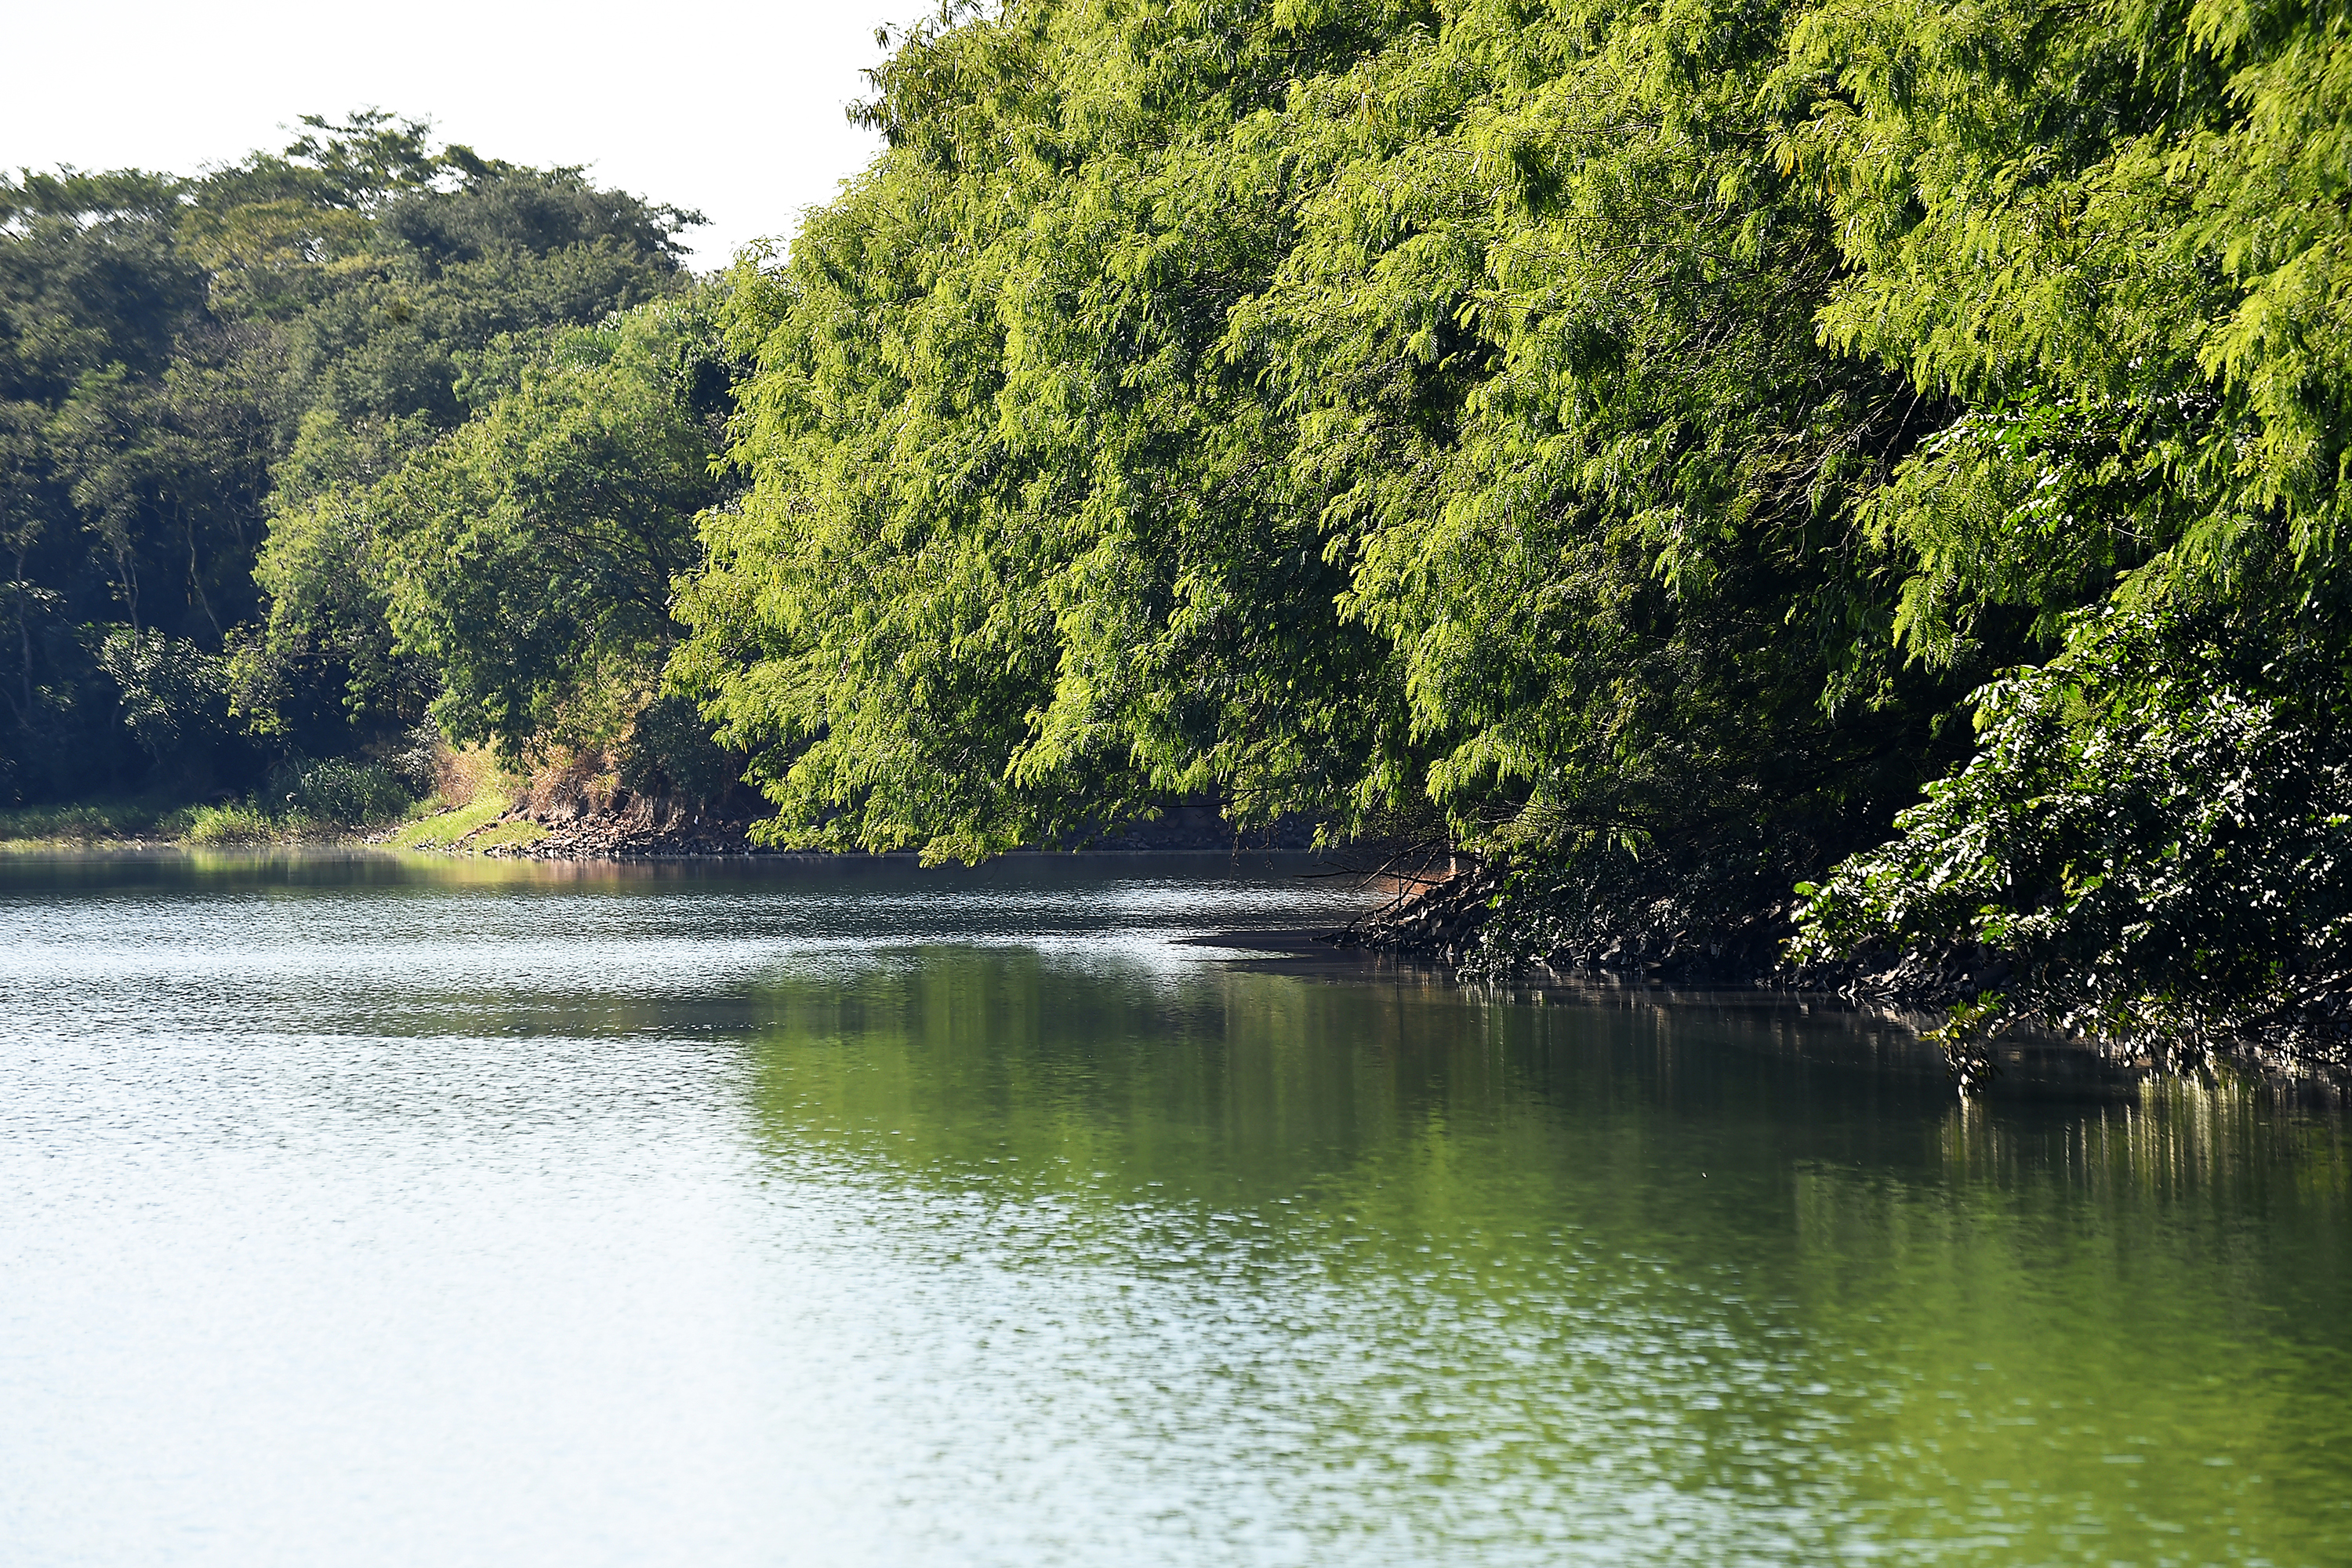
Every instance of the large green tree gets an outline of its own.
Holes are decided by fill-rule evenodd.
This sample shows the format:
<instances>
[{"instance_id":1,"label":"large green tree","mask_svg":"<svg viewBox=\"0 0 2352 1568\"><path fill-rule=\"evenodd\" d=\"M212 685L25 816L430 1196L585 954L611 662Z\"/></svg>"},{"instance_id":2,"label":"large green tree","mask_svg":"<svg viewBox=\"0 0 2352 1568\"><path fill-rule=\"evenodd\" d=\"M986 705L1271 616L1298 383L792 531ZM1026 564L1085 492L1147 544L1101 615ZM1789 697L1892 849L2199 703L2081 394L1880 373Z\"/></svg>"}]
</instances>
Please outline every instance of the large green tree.
<instances>
[{"instance_id":1,"label":"large green tree","mask_svg":"<svg viewBox=\"0 0 2352 1568\"><path fill-rule=\"evenodd\" d=\"M1925 730L1956 691L1888 657L1892 583L1861 549L1851 501L1933 425L1901 378L1819 343L1811 321L1841 264L1826 216L1778 179L1773 122L1756 100L1780 63L1780 14L1736 6L1549 15L1503 5L1117 6L1040 2L917 32L879 74L871 115L893 143L859 186L811 221L782 267L747 275L737 295L738 339L758 362L740 456L755 476L751 500L711 529L714 567L688 607L704 630L682 667L754 756L788 839L968 855L1065 834L1178 791L1216 790L1238 816L1311 812L1337 831L1429 830L1551 861L1607 850L1685 856L1728 833L1784 887L1797 868L1756 830L1800 822L1811 854L1888 815L1929 763Z\"/></svg>"},{"instance_id":2,"label":"large green tree","mask_svg":"<svg viewBox=\"0 0 2352 1568\"><path fill-rule=\"evenodd\" d=\"M602 326L567 331L473 419L407 460L358 500L370 548L365 570L382 586L395 648L437 673L441 687L432 710L444 732L464 743L493 743L516 763L544 745L593 746L615 741L656 692L677 631L669 615L674 579L698 561L697 516L725 493L712 471L723 437L728 377L707 297L651 305Z\"/></svg>"}]
</instances>

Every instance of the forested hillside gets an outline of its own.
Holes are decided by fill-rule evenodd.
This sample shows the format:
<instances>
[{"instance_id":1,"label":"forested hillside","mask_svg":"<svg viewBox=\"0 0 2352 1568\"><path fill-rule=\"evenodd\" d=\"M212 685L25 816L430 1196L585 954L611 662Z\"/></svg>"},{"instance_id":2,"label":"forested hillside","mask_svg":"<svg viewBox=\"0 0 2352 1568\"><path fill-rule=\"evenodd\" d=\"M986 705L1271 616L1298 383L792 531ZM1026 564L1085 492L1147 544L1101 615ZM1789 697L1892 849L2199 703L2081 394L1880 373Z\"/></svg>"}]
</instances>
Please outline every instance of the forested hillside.
<instances>
[{"instance_id":1,"label":"forested hillside","mask_svg":"<svg viewBox=\"0 0 2352 1568\"><path fill-rule=\"evenodd\" d=\"M595 659L661 663L669 573L687 563L726 395L686 340L710 336L675 240L692 216L593 185L578 169L530 169L433 144L425 126L373 111L336 124L313 118L291 146L194 177L65 171L0 179L0 804L123 789L245 790L272 764L394 759L431 705L453 735L509 740L564 719L593 728L597 700L565 703ZM537 493L518 499L505 457L534 443ZM626 495L588 494L611 478Z\"/></svg>"}]
</instances>

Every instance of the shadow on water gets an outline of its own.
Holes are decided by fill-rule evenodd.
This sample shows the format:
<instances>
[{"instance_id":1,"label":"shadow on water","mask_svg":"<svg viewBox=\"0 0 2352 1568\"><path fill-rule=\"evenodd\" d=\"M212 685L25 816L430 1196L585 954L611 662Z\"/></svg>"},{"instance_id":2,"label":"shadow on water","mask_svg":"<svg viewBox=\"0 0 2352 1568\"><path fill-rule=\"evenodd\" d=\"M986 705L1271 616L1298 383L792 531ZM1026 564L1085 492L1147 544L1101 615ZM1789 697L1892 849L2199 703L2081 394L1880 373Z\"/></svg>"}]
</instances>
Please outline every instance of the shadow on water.
<instances>
[{"instance_id":1,"label":"shadow on water","mask_svg":"<svg viewBox=\"0 0 2352 1568\"><path fill-rule=\"evenodd\" d=\"M1138 1314L1242 1347L1215 1372L1224 1422L1308 1500L1339 1455L1427 1531L1450 1484L1494 1487L1496 1548L1584 1553L1646 1541L1635 1556L1769 1560L1874 1550L1936 1560L2099 1560L2170 1547L2221 1560L2317 1561L2352 1548L2352 1445L2339 1441L2352 1368L2352 1161L2340 1118L2305 1115L2253 1087L2172 1083L1962 1103L1937 1062L1852 1018L1729 1005L1535 1005L1465 994L1410 975L1349 983L1244 967L1169 973L941 948L896 953L853 974L763 983L755 1083L761 1127L783 1169L880 1193L877 1236L940 1266L1052 1276L1094 1305L1105 1343L1152 1342Z\"/></svg>"}]
</instances>

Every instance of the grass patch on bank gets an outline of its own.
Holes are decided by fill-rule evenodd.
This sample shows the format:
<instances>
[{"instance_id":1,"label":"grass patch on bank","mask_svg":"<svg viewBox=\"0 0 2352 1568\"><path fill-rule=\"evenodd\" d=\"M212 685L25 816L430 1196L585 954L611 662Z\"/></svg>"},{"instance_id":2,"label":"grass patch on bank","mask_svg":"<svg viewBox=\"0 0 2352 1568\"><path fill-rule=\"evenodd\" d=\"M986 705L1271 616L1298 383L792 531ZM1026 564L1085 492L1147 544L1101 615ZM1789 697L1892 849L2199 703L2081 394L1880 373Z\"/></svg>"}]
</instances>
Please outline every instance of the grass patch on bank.
<instances>
[{"instance_id":1,"label":"grass patch on bank","mask_svg":"<svg viewBox=\"0 0 2352 1568\"><path fill-rule=\"evenodd\" d=\"M222 847L282 842L288 836L288 824L269 816L249 803L234 802L216 805L201 805L189 809L184 829L178 836L182 841L192 846Z\"/></svg>"},{"instance_id":2,"label":"grass patch on bank","mask_svg":"<svg viewBox=\"0 0 2352 1568\"><path fill-rule=\"evenodd\" d=\"M518 820L495 826L467 841L464 847L478 850L522 847L548 837L549 829L536 821Z\"/></svg>"},{"instance_id":3,"label":"grass patch on bank","mask_svg":"<svg viewBox=\"0 0 2352 1568\"><path fill-rule=\"evenodd\" d=\"M346 837L352 831L348 826L298 809L272 815L249 801L193 806L178 816L176 837L185 846L205 847L303 844Z\"/></svg>"},{"instance_id":4,"label":"grass patch on bank","mask_svg":"<svg viewBox=\"0 0 2352 1568\"><path fill-rule=\"evenodd\" d=\"M211 848L308 844L347 838L416 809L400 782L381 766L332 759L325 762L279 767L263 788L240 799L188 802L184 795L156 795L0 809L0 850L18 851L166 844Z\"/></svg>"},{"instance_id":5,"label":"grass patch on bank","mask_svg":"<svg viewBox=\"0 0 2352 1568\"><path fill-rule=\"evenodd\" d=\"M69 847L175 837L184 824L187 809L182 801L161 797L141 796L0 809L0 847L19 849Z\"/></svg>"},{"instance_id":6,"label":"grass patch on bank","mask_svg":"<svg viewBox=\"0 0 2352 1568\"><path fill-rule=\"evenodd\" d=\"M410 785L385 765L357 759L288 760L272 768L265 783L244 798L191 803L185 794L155 793L44 805L0 807L0 852L175 844L190 848L228 849L366 840L396 848L475 850L521 847L546 837L549 830L533 821L499 822L517 801L521 782L502 773L484 753L454 752L444 746L432 798L416 801Z\"/></svg>"},{"instance_id":7,"label":"grass patch on bank","mask_svg":"<svg viewBox=\"0 0 2352 1568\"><path fill-rule=\"evenodd\" d=\"M443 849L459 847L459 841L495 822L508 809L511 797L499 790L484 789L467 804L406 823L390 834L384 841L390 847L421 849Z\"/></svg>"}]
</instances>

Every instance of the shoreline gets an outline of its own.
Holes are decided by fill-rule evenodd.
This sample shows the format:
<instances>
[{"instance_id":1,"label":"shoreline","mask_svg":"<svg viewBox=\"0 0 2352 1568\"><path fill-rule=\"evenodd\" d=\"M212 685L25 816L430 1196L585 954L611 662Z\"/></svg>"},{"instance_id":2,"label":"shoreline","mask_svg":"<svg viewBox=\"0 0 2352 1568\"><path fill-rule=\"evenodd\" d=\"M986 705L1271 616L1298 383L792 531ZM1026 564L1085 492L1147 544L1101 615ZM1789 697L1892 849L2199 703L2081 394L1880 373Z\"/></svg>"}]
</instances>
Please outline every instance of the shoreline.
<instances>
[{"instance_id":1,"label":"shoreline","mask_svg":"<svg viewBox=\"0 0 2352 1568\"><path fill-rule=\"evenodd\" d=\"M1469 963L1465 930L1431 907L1460 901L1475 877L1432 882L1344 925L1221 929L1177 938L1180 945L1235 952L1234 963L1265 963L1288 973L1365 978L1382 972L1518 1003L1770 1012L1867 1020L1898 1033L1909 1049L1952 1075L1962 1092L2001 1092L2004 1086L2074 1087L2104 1095L2158 1081L2190 1083L2220 1074L2250 1076L2284 1092L2339 1108L2352 1098L2352 1066L2250 1040L2222 1041L2171 1052L2019 1026L1956 1049L1933 1037L1948 1021L1943 1011L1779 967L1749 973L1662 973L1654 966L1559 965L1540 959ZM824 850L780 850L741 843L728 848L653 847L585 847L551 838L520 847L394 843L382 831L211 843L147 837L0 839L0 856L123 857L341 855L579 866L817 866L849 859L864 865L918 863L912 849L851 856ZM1193 862L1311 858L1311 850L1234 844L1115 844L1074 850L1024 848L992 858L1019 861L1087 860Z\"/></svg>"},{"instance_id":2,"label":"shoreline","mask_svg":"<svg viewBox=\"0 0 2352 1568\"><path fill-rule=\"evenodd\" d=\"M1343 933L1295 928L1216 931L1181 939L1183 945L1234 950L1249 955L1236 963L1263 963L1286 973L1366 978L1385 974L1478 992L1514 1005L1615 1007L1686 1017L1695 1012L1783 1015L1793 1022L1842 1019L1875 1026L1922 1070L1952 1078L1963 1096L2046 1099L2054 1094L2085 1094L2104 1100L2129 1097L2152 1085L2207 1083L2219 1077L2252 1079L2286 1099L2338 1111L2352 1104L2352 1069L2248 1042L2215 1046L2189 1062L2098 1039L2019 1026L1973 1047L1964 1064L1933 1035L1946 1022L1943 1015L1795 981L1676 980L1600 968L1559 969L1538 961L1501 973L1473 973L1449 962L1401 948L1339 942ZM1817 1041L1794 1047L1821 1061L1841 1060L1844 1052L1822 1053Z\"/></svg>"}]
</instances>

